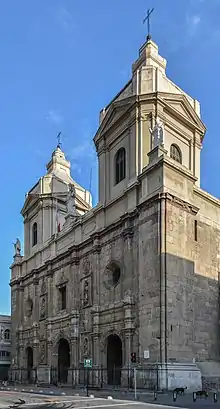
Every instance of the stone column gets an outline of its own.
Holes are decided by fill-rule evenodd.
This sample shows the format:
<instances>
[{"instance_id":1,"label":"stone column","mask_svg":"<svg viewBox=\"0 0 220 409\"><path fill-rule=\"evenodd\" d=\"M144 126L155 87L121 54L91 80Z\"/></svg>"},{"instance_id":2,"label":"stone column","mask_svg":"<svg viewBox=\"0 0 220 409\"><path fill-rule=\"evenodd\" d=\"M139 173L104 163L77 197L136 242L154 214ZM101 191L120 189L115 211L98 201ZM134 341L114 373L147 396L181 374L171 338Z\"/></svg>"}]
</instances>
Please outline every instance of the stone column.
<instances>
[{"instance_id":1,"label":"stone column","mask_svg":"<svg viewBox=\"0 0 220 409\"><path fill-rule=\"evenodd\" d=\"M33 322L35 323L39 322L39 280L36 276L33 281L34 287L34 300L33 317Z\"/></svg>"},{"instance_id":2,"label":"stone column","mask_svg":"<svg viewBox=\"0 0 220 409\"><path fill-rule=\"evenodd\" d=\"M100 244L99 235L98 234L94 234L93 239L93 257L92 261L93 279L93 287L92 302L94 307L96 308L96 307L100 302L100 297L99 299L100 293L100 256L101 248Z\"/></svg>"},{"instance_id":3,"label":"stone column","mask_svg":"<svg viewBox=\"0 0 220 409\"><path fill-rule=\"evenodd\" d=\"M48 288L48 292L47 307L48 318L52 317L53 315L54 296L54 291L56 290L53 285L53 276L52 265L49 263L47 267Z\"/></svg>"},{"instance_id":4,"label":"stone column","mask_svg":"<svg viewBox=\"0 0 220 409\"><path fill-rule=\"evenodd\" d=\"M70 307L71 311L74 311L74 313L79 310L80 306L80 287L79 282L80 284L80 278L79 263L80 263L77 250L73 249L71 256L70 263L69 272L70 270L71 283L73 290L73 294L71 294L71 298L72 302L71 301Z\"/></svg>"},{"instance_id":5,"label":"stone column","mask_svg":"<svg viewBox=\"0 0 220 409\"><path fill-rule=\"evenodd\" d=\"M132 346L132 333L130 329L125 329L124 332L124 354L123 359L124 357L124 362L121 379L122 386L126 387L130 387L130 381L132 378L131 358Z\"/></svg>"},{"instance_id":6,"label":"stone column","mask_svg":"<svg viewBox=\"0 0 220 409\"><path fill-rule=\"evenodd\" d=\"M23 344L20 344L20 375L20 379L21 383L24 383L27 379L27 357L25 355L26 352Z\"/></svg>"},{"instance_id":7,"label":"stone column","mask_svg":"<svg viewBox=\"0 0 220 409\"><path fill-rule=\"evenodd\" d=\"M70 344L71 350L71 379L72 385L76 387L79 385L79 338L75 336L71 338L71 346Z\"/></svg>"},{"instance_id":8,"label":"stone column","mask_svg":"<svg viewBox=\"0 0 220 409\"><path fill-rule=\"evenodd\" d=\"M27 217L28 216L25 216L24 223L24 256L28 256L30 253L30 226L29 221Z\"/></svg>"}]
</instances>

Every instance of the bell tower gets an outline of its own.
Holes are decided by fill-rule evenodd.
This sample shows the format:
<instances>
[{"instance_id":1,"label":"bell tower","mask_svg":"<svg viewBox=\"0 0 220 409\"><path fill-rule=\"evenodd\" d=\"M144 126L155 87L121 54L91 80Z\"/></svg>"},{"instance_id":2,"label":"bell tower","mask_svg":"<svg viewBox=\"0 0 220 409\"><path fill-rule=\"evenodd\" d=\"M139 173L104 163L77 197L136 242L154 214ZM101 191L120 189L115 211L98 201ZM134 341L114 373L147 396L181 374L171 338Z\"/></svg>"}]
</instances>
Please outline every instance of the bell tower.
<instances>
[{"instance_id":1,"label":"bell tower","mask_svg":"<svg viewBox=\"0 0 220 409\"><path fill-rule=\"evenodd\" d=\"M185 168L195 177L196 185L200 186L200 154L204 135L206 129L200 118L200 103L187 94L166 76L166 59L160 56L158 47L149 34L147 40L140 49L138 58L132 65L132 75L130 80L108 105L101 111L99 128L94 138L99 161L99 203L107 204L124 194L136 183L140 174L149 162L149 153L152 148L152 132L158 121L162 124L164 131L164 147L168 154L178 166Z\"/></svg>"},{"instance_id":2,"label":"bell tower","mask_svg":"<svg viewBox=\"0 0 220 409\"><path fill-rule=\"evenodd\" d=\"M34 254L38 251L50 240L54 238L63 228L65 223L68 210L67 205L68 192L74 187L75 194L76 210L79 216L91 209L92 205L92 200L91 193L85 189L72 179L71 174L71 164L66 158L59 142L57 146L53 152L51 158L46 167L47 172L34 186L27 194L24 205L21 212L24 218L24 257Z\"/></svg>"}]
</instances>

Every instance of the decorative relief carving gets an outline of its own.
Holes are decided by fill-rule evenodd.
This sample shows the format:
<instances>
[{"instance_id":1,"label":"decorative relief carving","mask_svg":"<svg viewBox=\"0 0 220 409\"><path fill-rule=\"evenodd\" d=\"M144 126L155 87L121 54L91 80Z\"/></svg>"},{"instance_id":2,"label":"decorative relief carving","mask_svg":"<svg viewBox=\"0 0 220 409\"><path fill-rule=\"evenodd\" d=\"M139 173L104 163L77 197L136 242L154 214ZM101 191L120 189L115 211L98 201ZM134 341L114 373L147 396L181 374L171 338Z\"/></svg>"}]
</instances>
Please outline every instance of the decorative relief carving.
<instances>
[{"instance_id":1,"label":"decorative relief carving","mask_svg":"<svg viewBox=\"0 0 220 409\"><path fill-rule=\"evenodd\" d=\"M88 280L85 280L84 283L83 299L83 305L86 306L89 304L89 284Z\"/></svg>"},{"instance_id":2,"label":"decorative relief carving","mask_svg":"<svg viewBox=\"0 0 220 409\"><path fill-rule=\"evenodd\" d=\"M46 283L44 279L43 280L41 286L41 295L44 295L47 291Z\"/></svg>"},{"instance_id":3,"label":"decorative relief carving","mask_svg":"<svg viewBox=\"0 0 220 409\"><path fill-rule=\"evenodd\" d=\"M68 282L68 280L66 278L64 271L62 271L59 278L58 283L57 285L60 286L62 286Z\"/></svg>"},{"instance_id":4,"label":"decorative relief carving","mask_svg":"<svg viewBox=\"0 0 220 409\"><path fill-rule=\"evenodd\" d=\"M40 345L39 354L39 364L43 364L47 362L45 362L46 360L46 347L45 343L41 343Z\"/></svg>"},{"instance_id":5,"label":"decorative relief carving","mask_svg":"<svg viewBox=\"0 0 220 409\"><path fill-rule=\"evenodd\" d=\"M46 303L47 305L46 297L44 297L41 299L40 314L40 319L45 319L46 317Z\"/></svg>"},{"instance_id":6,"label":"decorative relief carving","mask_svg":"<svg viewBox=\"0 0 220 409\"><path fill-rule=\"evenodd\" d=\"M30 317L32 315L33 309L33 302L31 298L29 296L26 301L26 305L25 308L27 316Z\"/></svg>"},{"instance_id":7,"label":"decorative relief carving","mask_svg":"<svg viewBox=\"0 0 220 409\"><path fill-rule=\"evenodd\" d=\"M83 354L83 357L86 358L88 357L89 353L89 342L87 336L85 339L84 337L83 348L83 352L82 350Z\"/></svg>"},{"instance_id":8,"label":"decorative relief carving","mask_svg":"<svg viewBox=\"0 0 220 409\"><path fill-rule=\"evenodd\" d=\"M90 270L90 262L88 258L88 257L87 255L83 261L83 273L86 274L84 275L89 274Z\"/></svg>"}]
</instances>

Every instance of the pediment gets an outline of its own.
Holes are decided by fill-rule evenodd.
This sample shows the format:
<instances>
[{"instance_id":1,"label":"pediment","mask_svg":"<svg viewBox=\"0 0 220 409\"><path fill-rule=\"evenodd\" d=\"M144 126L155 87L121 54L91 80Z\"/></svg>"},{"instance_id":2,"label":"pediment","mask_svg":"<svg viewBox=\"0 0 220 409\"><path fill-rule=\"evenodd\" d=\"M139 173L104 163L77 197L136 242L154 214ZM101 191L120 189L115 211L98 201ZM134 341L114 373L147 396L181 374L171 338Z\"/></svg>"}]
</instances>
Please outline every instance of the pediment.
<instances>
[{"instance_id":1,"label":"pediment","mask_svg":"<svg viewBox=\"0 0 220 409\"><path fill-rule=\"evenodd\" d=\"M36 185L30 190L26 196L25 201L23 207L21 211L22 215L23 215L41 199L41 200L45 198L52 197L59 197L59 199L65 199L67 194L68 184L56 175L52 173L51 175L47 175L42 178L49 181L47 186L44 182L45 188L43 192L40 191L40 181L38 181ZM74 184L76 188L76 204L79 209L83 211L88 211L90 208L89 204L81 197L80 198L79 191L83 189L76 183L72 180L72 184Z\"/></svg>"},{"instance_id":2,"label":"pediment","mask_svg":"<svg viewBox=\"0 0 220 409\"><path fill-rule=\"evenodd\" d=\"M98 139L100 135L108 131L112 126L116 125L119 120L121 120L122 116L125 115L133 104L135 100L133 97L130 97L125 99L118 101L113 102L109 107L104 118L101 123L97 132L94 138L95 142Z\"/></svg>"},{"instance_id":3,"label":"pediment","mask_svg":"<svg viewBox=\"0 0 220 409\"><path fill-rule=\"evenodd\" d=\"M194 127L198 129L202 134L204 134L206 130L206 128L199 116L193 108L192 106L186 97L182 93L182 95L171 94L167 94L163 96L162 97L164 103L165 101L165 110L172 113L174 116L181 117L183 121L184 119Z\"/></svg>"},{"instance_id":4,"label":"pediment","mask_svg":"<svg viewBox=\"0 0 220 409\"><path fill-rule=\"evenodd\" d=\"M21 214L24 214L29 207L37 202L39 198L40 190L40 181L38 181L34 187L27 193L25 197L25 201L23 206L21 210Z\"/></svg>"}]
</instances>

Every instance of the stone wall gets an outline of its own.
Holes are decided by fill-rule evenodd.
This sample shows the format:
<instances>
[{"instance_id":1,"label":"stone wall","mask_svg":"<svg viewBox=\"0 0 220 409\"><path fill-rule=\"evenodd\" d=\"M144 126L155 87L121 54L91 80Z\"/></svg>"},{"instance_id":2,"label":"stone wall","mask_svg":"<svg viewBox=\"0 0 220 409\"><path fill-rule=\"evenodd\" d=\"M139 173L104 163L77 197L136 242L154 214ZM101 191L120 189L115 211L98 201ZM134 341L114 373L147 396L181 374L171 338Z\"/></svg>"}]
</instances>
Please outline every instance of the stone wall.
<instances>
[{"instance_id":1,"label":"stone wall","mask_svg":"<svg viewBox=\"0 0 220 409\"><path fill-rule=\"evenodd\" d=\"M168 302L167 306L168 324L168 343L169 357L178 360L192 360L194 358L199 361L210 360L217 360L219 356L219 293L218 270L218 247L220 231L204 221L200 222L200 212L196 215L185 208L170 201L167 201L167 296ZM197 232L195 232L196 227L195 220L197 224Z\"/></svg>"}]
</instances>

